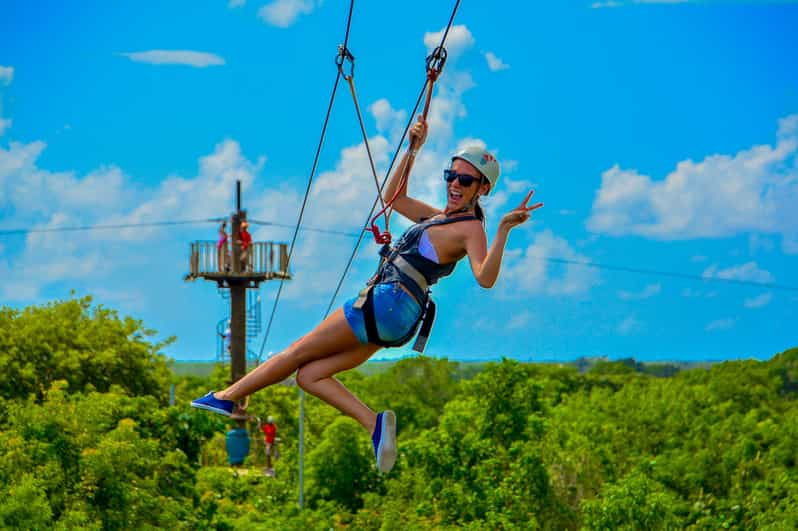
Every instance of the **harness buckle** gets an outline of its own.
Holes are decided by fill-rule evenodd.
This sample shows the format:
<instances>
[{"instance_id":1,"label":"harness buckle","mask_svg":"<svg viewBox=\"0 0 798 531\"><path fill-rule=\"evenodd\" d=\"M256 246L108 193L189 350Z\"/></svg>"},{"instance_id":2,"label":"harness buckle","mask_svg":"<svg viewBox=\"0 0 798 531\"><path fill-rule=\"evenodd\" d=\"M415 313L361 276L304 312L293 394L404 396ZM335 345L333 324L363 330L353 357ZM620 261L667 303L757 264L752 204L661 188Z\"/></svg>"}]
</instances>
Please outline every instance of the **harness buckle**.
<instances>
[{"instance_id":1,"label":"harness buckle","mask_svg":"<svg viewBox=\"0 0 798 531\"><path fill-rule=\"evenodd\" d=\"M373 288L374 284L371 280L367 284L367 286L359 291L357 298L353 304L353 308L361 310L366 302L369 292Z\"/></svg>"}]
</instances>

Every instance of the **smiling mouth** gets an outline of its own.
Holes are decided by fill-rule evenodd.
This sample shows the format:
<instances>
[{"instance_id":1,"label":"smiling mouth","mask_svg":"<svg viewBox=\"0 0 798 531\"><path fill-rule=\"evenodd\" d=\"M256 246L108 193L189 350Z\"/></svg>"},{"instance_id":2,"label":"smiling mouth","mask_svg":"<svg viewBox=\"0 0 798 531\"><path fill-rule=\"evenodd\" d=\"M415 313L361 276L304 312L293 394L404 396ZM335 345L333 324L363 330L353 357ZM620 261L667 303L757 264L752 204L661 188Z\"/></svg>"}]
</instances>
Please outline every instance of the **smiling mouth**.
<instances>
[{"instance_id":1,"label":"smiling mouth","mask_svg":"<svg viewBox=\"0 0 798 531\"><path fill-rule=\"evenodd\" d=\"M454 191L455 190L450 190L449 192L449 196L450 200L454 201L458 201L462 199L463 197L462 193Z\"/></svg>"}]
</instances>

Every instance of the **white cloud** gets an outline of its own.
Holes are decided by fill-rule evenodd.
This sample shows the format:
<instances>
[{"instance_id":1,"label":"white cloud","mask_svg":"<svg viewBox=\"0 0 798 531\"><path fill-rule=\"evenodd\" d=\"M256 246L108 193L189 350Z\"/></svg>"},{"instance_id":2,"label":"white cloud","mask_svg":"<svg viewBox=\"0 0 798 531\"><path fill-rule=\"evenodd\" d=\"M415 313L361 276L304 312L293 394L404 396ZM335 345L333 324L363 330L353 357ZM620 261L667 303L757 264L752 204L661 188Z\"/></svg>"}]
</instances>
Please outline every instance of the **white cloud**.
<instances>
[{"instance_id":1,"label":"white cloud","mask_svg":"<svg viewBox=\"0 0 798 531\"><path fill-rule=\"evenodd\" d=\"M317 2L313 0L275 0L260 8L258 12L258 17L269 24L277 27L286 28L292 25L300 15L312 13L317 6Z\"/></svg>"},{"instance_id":2,"label":"white cloud","mask_svg":"<svg viewBox=\"0 0 798 531\"><path fill-rule=\"evenodd\" d=\"M212 66L225 65L224 59L217 55L210 53L187 50L150 50L148 51L120 53L133 61L157 65L183 65L201 68Z\"/></svg>"},{"instance_id":3,"label":"white cloud","mask_svg":"<svg viewBox=\"0 0 798 531\"><path fill-rule=\"evenodd\" d=\"M717 296L717 291L704 291L691 288L686 288L682 291L681 295L686 298L713 298Z\"/></svg>"},{"instance_id":4,"label":"white cloud","mask_svg":"<svg viewBox=\"0 0 798 531\"><path fill-rule=\"evenodd\" d=\"M744 307L751 309L761 308L769 304L772 299L772 292L767 292L755 297L751 298L747 298L744 302Z\"/></svg>"},{"instance_id":5,"label":"white cloud","mask_svg":"<svg viewBox=\"0 0 798 531\"><path fill-rule=\"evenodd\" d=\"M675 170L659 182L633 169L623 169L617 164L603 173L601 186L596 195L587 227L592 232L614 235L638 235L664 240L726 237L747 232L781 234L784 252L794 252L791 242L798 238L798 192L798 113L780 120L775 145L756 145L733 155L711 155L696 163L690 160L679 162Z\"/></svg>"},{"instance_id":6,"label":"white cloud","mask_svg":"<svg viewBox=\"0 0 798 531\"><path fill-rule=\"evenodd\" d=\"M6 86L10 85L13 79L14 72L14 68L9 66L4 66L0 65L0 85L4 85Z\"/></svg>"},{"instance_id":7,"label":"white cloud","mask_svg":"<svg viewBox=\"0 0 798 531\"><path fill-rule=\"evenodd\" d=\"M587 258L575 252L565 239L556 236L547 229L535 235L532 243L525 250L506 250L502 274L499 281L505 297L514 297L537 293L552 295L576 295L586 293L599 280L598 272L594 269L577 264L557 263L550 259L561 259L578 262L587 262Z\"/></svg>"},{"instance_id":8,"label":"white cloud","mask_svg":"<svg viewBox=\"0 0 798 531\"><path fill-rule=\"evenodd\" d=\"M718 331L728 330L732 328L736 323L736 319L730 318L721 319L712 321L705 326L705 331L709 332Z\"/></svg>"},{"instance_id":9,"label":"white cloud","mask_svg":"<svg viewBox=\"0 0 798 531\"><path fill-rule=\"evenodd\" d=\"M14 207L16 213L24 217L34 215L40 220L40 216L52 212L55 205L70 210L80 211L88 208L99 214L105 214L114 210L121 202L124 195L122 190L124 177L117 167L101 167L81 178L70 172L51 172L37 167L37 160L47 145L39 140L28 144L11 142L7 151L0 147L0 206L4 201Z\"/></svg>"},{"instance_id":10,"label":"white cloud","mask_svg":"<svg viewBox=\"0 0 798 531\"><path fill-rule=\"evenodd\" d=\"M714 278L752 282L765 283L771 283L775 280L773 275L769 272L765 270L759 269L756 262L752 261L737 266L724 269L718 269L717 265L712 265L703 272L702 276L706 278Z\"/></svg>"},{"instance_id":11,"label":"white cloud","mask_svg":"<svg viewBox=\"0 0 798 531\"><path fill-rule=\"evenodd\" d=\"M7 67L0 65L0 86L6 86L10 85L13 79L14 67ZM12 120L10 119L3 118L2 113L2 103L0 103L0 136L2 136L8 128L10 128L12 124Z\"/></svg>"},{"instance_id":12,"label":"white cloud","mask_svg":"<svg viewBox=\"0 0 798 531\"><path fill-rule=\"evenodd\" d=\"M629 301L634 300L644 300L659 294L661 291L661 285L659 283L647 285L641 292L620 291L618 295L620 299Z\"/></svg>"},{"instance_id":13,"label":"white cloud","mask_svg":"<svg viewBox=\"0 0 798 531\"><path fill-rule=\"evenodd\" d=\"M507 323L505 327L508 331L517 330L526 328L529 324L531 319L531 314L527 309L522 311L514 314L510 320Z\"/></svg>"},{"instance_id":14,"label":"white cloud","mask_svg":"<svg viewBox=\"0 0 798 531\"><path fill-rule=\"evenodd\" d=\"M397 143L401 137L403 131L407 121L407 112L402 109L398 110L394 109L386 98L381 98L369 105L368 110L372 115L376 122L377 131L383 134L387 134L393 144Z\"/></svg>"},{"instance_id":15,"label":"white cloud","mask_svg":"<svg viewBox=\"0 0 798 531\"><path fill-rule=\"evenodd\" d=\"M473 36L469 30L465 25L453 25L450 29L444 47L447 51L448 59L454 59L460 56L464 51L472 46L475 41ZM429 55L440 43L446 28L444 28L436 32L429 32L425 33L423 39Z\"/></svg>"},{"instance_id":16,"label":"white cloud","mask_svg":"<svg viewBox=\"0 0 798 531\"><path fill-rule=\"evenodd\" d=\"M756 233L749 236L749 251L752 255L760 251L771 252L775 247L774 242L769 238Z\"/></svg>"},{"instance_id":17,"label":"white cloud","mask_svg":"<svg viewBox=\"0 0 798 531\"><path fill-rule=\"evenodd\" d=\"M232 208L234 181L241 179L250 219L294 221L298 214L304 188L259 186L258 177L265 163L265 157L247 158L236 141L229 139L219 143L210 153L199 159L196 175L169 175L153 188L140 188L117 167L99 168L85 175L74 172L52 172L38 167L38 159L46 146L43 142L11 143L7 150L0 149L0 203L9 201L14 209L23 209L22 218L40 227L53 226L136 223L169 219L197 219L227 215ZM116 231L94 231L81 238L68 238L81 243L63 246L60 252L48 253L59 245L59 233L41 233L29 240L28 249L14 257L13 263L0 263L7 286L14 286L15 295L29 299L51 283L79 277L91 288L92 279L119 273L114 268L164 267L177 271L186 270L185 246L173 240L182 233L173 229L143 227ZM316 176L302 224L315 227L334 226L346 231L359 232L377 193L363 143L355 136L357 143L342 148L336 163ZM470 74L449 67L437 84L430 114L430 136L418 158L411 182L411 194L439 207L446 191L440 175L457 143L453 125L467 113L461 96L474 85ZM326 303L351 251L350 241L342 244L340 237L302 231L291 264L295 282L286 283L282 297L305 304ZM396 142L392 138L408 114L382 98L368 106L379 130L369 141L380 180L384 175ZM342 294L353 293L375 266L376 248L369 235L343 287ZM291 230L253 226L253 239L290 241ZM553 268L547 272L556 279L553 289L572 290L578 276ZM18 264L40 259L46 257L36 275L21 277ZM395 237L406 226L397 214L391 220ZM522 185L522 181L502 179L505 193ZM30 201L31 207L24 204L37 194L44 194L49 201ZM199 228L213 239L215 228ZM0 296L11 297L11 288L0 289ZM513 257L507 257L504 264L513 267ZM28 181L24 188L17 183ZM333 201L336 208L327 208Z\"/></svg>"},{"instance_id":18,"label":"white cloud","mask_svg":"<svg viewBox=\"0 0 798 531\"><path fill-rule=\"evenodd\" d=\"M617 330L620 335L630 335L640 333L645 331L645 324L637 319L633 316L630 316L626 318L618 325Z\"/></svg>"},{"instance_id":19,"label":"white cloud","mask_svg":"<svg viewBox=\"0 0 798 531\"><path fill-rule=\"evenodd\" d=\"M7 150L0 148L0 207L4 202L20 226L41 229L83 225L140 223L173 219L203 219L227 214L233 203L235 180L241 180L245 190L249 188L265 162L264 156L253 162L246 159L235 141L226 140L215 147L213 152L199 160L199 173L194 177L169 176L152 190L141 189L117 167L100 167L84 175L73 172L52 172L38 167L38 159L46 147L42 141L25 144L12 142ZM174 265L183 268L183 248L179 256L153 254L160 245L175 249L165 228L141 227L135 229L103 230L66 237L61 232L32 232L27 235L25 248L8 262L0 262L0 272L7 280L0 292L0 296L15 300L31 300L48 284L61 281L93 280L114 274L119 267L151 267L154 259L162 267ZM282 196L272 203L267 199L278 192L271 190L258 197L260 204L269 204L268 212L274 216L294 214L285 210L284 206L298 204Z\"/></svg>"},{"instance_id":20,"label":"white cloud","mask_svg":"<svg viewBox=\"0 0 798 531\"><path fill-rule=\"evenodd\" d=\"M504 62L492 52L489 51L484 53L485 58L487 62L489 69L494 72L509 69L510 66Z\"/></svg>"}]
</instances>

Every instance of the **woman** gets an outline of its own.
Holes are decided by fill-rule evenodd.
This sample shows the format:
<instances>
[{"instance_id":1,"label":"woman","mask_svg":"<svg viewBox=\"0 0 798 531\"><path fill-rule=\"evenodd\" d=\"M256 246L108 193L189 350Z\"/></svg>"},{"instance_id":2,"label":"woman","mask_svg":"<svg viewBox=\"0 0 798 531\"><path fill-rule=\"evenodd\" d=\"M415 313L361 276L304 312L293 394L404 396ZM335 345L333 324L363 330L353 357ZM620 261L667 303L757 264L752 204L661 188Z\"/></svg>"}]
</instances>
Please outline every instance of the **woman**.
<instances>
[{"instance_id":1,"label":"woman","mask_svg":"<svg viewBox=\"0 0 798 531\"><path fill-rule=\"evenodd\" d=\"M457 153L445 173L448 194L445 208L440 210L406 195L406 183L393 202L393 209L416 223L383 258L379 271L360 295L348 301L309 333L226 389L206 394L191 405L230 416L237 401L265 387L282 381L295 372L298 385L357 421L371 434L378 470L388 473L396 459L395 416L392 411L374 413L333 376L364 363L382 346L403 344L412 338L427 305L429 294L427 286L452 272L457 261L468 256L474 276L481 286L491 288L496 281L509 231L529 219L531 211L541 207L542 202L527 208L532 190L518 207L503 217L492 245L488 248L479 196L488 194L498 181L499 165L492 155L480 147L472 146ZM427 123L420 117L410 130L410 147L383 192L386 198L393 197L404 174L409 174L415 155L426 139Z\"/></svg>"},{"instance_id":2,"label":"woman","mask_svg":"<svg viewBox=\"0 0 798 531\"><path fill-rule=\"evenodd\" d=\"M225 219L220 226L218 231L219 237L217 244L217 263L219 272L223 272L227 271L227 258L229 253L228 248L227 222Z\"/></svg>"},{"instance_id":3,"label":"woman","mask_svg":"<svg viewBox=\"0 0 798 531\"><path fill-rule=\"evenodd\" d=\"M240 246L241 251L239 256L241 272L248 272L250 269L249 259L251 250L250 249L252 242L252 238L248 230L248 221L242 221L240 225L239 236L237 242Z\"/></svg>"}]
</instances>

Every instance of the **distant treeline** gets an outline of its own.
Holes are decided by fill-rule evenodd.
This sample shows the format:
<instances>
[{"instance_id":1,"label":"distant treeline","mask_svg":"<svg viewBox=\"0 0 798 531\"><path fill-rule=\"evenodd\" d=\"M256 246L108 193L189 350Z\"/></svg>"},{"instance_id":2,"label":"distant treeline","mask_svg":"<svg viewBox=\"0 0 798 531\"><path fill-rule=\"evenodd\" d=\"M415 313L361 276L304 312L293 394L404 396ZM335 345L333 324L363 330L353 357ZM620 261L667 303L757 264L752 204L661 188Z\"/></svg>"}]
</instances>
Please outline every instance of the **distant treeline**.
<instances>
[{"instance_id":1,"label":"distant treeline","mask_svg":"<svg viewBox=\"0 0 798 531\"><path fill-rule=\"evenodd\" d=\"M545 361L540 363L552 365L575 367L581 373L587 372L595 367L604 372L615 371L619 373L630 372L638 372L660 377L670 377L681 371L699 368L708 368L716 362L702 361L656 362L643 362L637 361L633 358L623 358L611 361L606 357L580 357L572 361ZM169 364L176 376L184 376L207 377L212 374L217 364L213 361L173 361ZM457 374L464 379L471 378L493 362L487 361L457 361ZM388 370L401 360L377 360L368 362L354 370L369 376ZM254 364L250 364L250 368L254 368Z\"/></svg>"}]
</instances>

